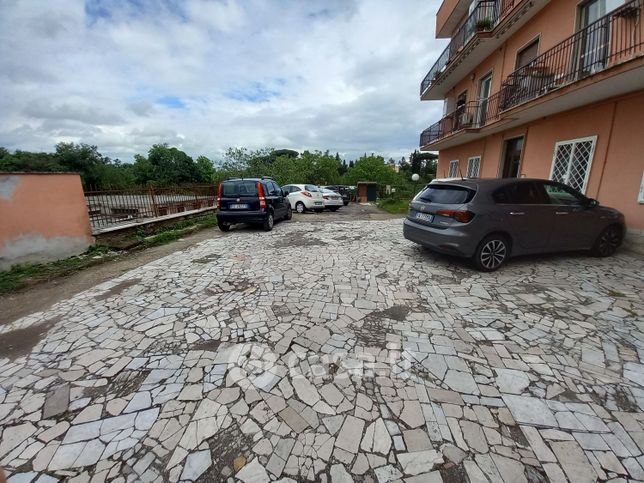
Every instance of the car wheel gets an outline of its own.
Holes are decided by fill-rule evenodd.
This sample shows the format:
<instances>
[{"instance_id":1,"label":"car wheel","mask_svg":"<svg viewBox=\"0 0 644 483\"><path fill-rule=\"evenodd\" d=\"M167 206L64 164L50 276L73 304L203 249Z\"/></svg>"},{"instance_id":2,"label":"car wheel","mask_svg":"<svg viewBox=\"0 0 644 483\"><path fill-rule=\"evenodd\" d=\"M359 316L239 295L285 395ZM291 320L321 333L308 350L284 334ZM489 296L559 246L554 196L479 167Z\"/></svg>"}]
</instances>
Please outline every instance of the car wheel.
<instances>
[{"instance_id":1,"label":"car wheel","mask_svg":"<svg viewBox=\"0 0 644 483\"><path fill-rule=\"evenodd\" d=\"M223 232L229 232L231 228L231 225L228 223L221 222L223 223L218 223L218 225L219 229Z\"/></svg>"},{"instance_id":2,"label":"car wheel","mask_svg":"<svg viewBox=\"0 0 644 483\"><path fill-rule=\"evenodd\" d=\"M292 218L292 210L290 206L288 206L287 211L285 218L287 220L291 220Z\"/></svg>"},{"instance_id":3,"label":"car wheel","mask_svg":"<svg viewBox=\"0 0 644 483\"><path fill-rule=\"evenodd\" d=\"M481 241L475 253L473 260L475 265L478 270L488 272L495 271L505 263L509 256L510 250L509 242L505 236L498 234L494 234L486 237Z\"/></svg>"},{"instance_id":4,"label":"car wheel","mask_svg":"<svg viewBox=\"0 0 644 483\"><path fill-rule=\"evenodd\" d=\"M606 228L601 232L592 249L591 250L592 255L599 257L607 257L613 255L622 242L622 230L618 225L613 225Z\"/></svg>"},{"instance_id":5,"label":"car wheel","mask_svg":"<svg viewBox=\"0 0 644 483\"><path fill-rule=\"evenodd\" d=\"M333 212L335 212L340 208L336 206L337 207L330 207L330 210Z\"/></svg>"},{"instance_id":6,"label":"car wheel","mask_svg":"<svg viewBox=\"0 0 644 483\"><path fill-rule=\"evenodd\" d=\"M274 217L273 213L268 213L268 214L263 224L263 227L264 231L270 231L273 229L274 223Z\"/></svg>"},{"instance_id":7,"label":"car wheel","mask_svg":"<svg viewBox=\"0 0 644 483\"><path fill-rule=\"evenodd\" d=\"M299 213L304 213L306 209L304 203L300 201L296 203L296 211Z\"/></svg>"},{"instance_id":8,"label":"car wheel","mask_svg":"<svg viewBox=\"0 0 644 483\"><path fill-rule=\"evenodd\" d=\"M348 201L344 201L346 202L343 202L344 206L348 206L349 202Z\"/></svg>"}]
</instances>

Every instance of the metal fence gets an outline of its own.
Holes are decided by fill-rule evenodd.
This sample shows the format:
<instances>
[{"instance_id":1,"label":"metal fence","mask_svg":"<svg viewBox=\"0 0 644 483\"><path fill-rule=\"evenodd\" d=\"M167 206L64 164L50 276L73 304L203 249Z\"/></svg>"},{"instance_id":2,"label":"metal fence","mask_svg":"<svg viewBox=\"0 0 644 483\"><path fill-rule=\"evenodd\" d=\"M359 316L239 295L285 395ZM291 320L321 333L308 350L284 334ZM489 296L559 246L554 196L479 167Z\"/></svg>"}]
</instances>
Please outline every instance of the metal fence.
<instances>
[{"instance_id":1,"label":"metal fence","mask_svg":"<svg viewBox=\"0 0 644 483\"><path fill-rule=\"evenodd\" d=\"M136 187L124 189L114 189L85 192L85 199L92 229L95 232L109 228L138 221L147 220L173 214L185 213L215 206L216 193L214 185L192 185L190 186L166 187Z\"/></svg>"},{"instance_id":2,"label":"metal fence","mask_svg":"<svg viewBox=\"0 0 644 483\"><path fill-rule=\"evenodd\" d=\"M505 16L514 6L519 0L480 0L474 9L461 26L454 34L450 42L429 71L421 83L420 90L421 95L439 78L445 69L477 33L492 31Z\"/></svg>"},{"instance_id":3,"label":"metal fence","mask_svg":"<svg viewBox=\"0 0 644 483\"><path fill-rule=\"evenodd\" d=\"M628 59L634 54L642 52L642 27L640 23L641 10L643 6L643 0L632 0L589 25L542 54L529 63L510 74L503 83L499 108L503 111L530 100L546 94L551 91L590 76Z\"/></svg>"},{"instance_id":4,"label":"metal fence","mask_svg":"<svg viewBox=\"0 0 644 483\"><path fill-rule=\"evenodd\" d=\"M514 71L503 82L500 90L487 98L469 102L458 107L421 133L420 147L430 144L444 137L464 129L480 128L500 118L503 113L521 104L545 95L552 91L573 83L612 67L644 53L643 28L640 19L644 0L632 0L582 29L545 52L526 65Z\"/></svg>"}]
</instances>

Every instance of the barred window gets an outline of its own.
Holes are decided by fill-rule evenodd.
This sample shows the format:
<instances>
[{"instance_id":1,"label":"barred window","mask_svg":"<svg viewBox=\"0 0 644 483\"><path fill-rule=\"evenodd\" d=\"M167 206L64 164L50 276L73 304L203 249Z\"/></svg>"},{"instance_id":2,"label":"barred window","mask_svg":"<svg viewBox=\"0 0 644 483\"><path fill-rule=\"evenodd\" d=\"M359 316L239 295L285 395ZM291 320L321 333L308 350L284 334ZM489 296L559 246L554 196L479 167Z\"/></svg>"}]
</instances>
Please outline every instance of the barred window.
<instances>
[{"instance_id":1,"label":"barred window","mask_svg":"<svg viewBox=\"0 0 644 483\"><path fill-rule=\"evenodd\" d=\"M591 137L578 139L556 143L550 177L551 180L563 183L583 193L585 193L592 163L597 137Z\"/></svg>"},{"instance_id":2,"label":"barred window","mask_svg":"<svg viewBox=\"0 0 644 483\"><path fill-rule=\"evenodd\" d=\"M467 178L478 178L480 173L480 169L481 157L477 155L476 157L472 157L468 159L467 174Z\"/></svg>"},{"instance_id":3,"label":"barred window","mask_svg":"<svg viewBox=\"0 0 644 483\"><path fill-rule=\"evenodd\" d=\"M459 160L452 160L454 161L450 161L449 168L448 177L450 178L454 178L459 176Z\"/></svg>"}]
</instances>

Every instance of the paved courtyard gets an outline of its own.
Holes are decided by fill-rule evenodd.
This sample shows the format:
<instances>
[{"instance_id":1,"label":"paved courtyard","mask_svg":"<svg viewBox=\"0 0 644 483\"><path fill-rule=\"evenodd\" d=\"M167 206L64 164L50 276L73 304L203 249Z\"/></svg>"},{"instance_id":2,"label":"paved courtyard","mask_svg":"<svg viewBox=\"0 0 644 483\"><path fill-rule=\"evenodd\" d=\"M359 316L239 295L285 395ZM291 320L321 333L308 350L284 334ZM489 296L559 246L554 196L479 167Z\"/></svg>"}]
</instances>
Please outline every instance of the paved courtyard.
<instances>
[{"instance_id":1,"label":"paved courtyard","mask_svg":"<svg viewBox=\"0 0 644 483\"><path fill-rule=\"evenodd\" d=\"M13 481L201 481L452 482L644 480L644 260L627 254L601 260L579 255L517 259L495 274L478 274L463 262L429 254L402 238L401 220L324 223L281 223L270 233L244 229L206 241L126 273L38 313L0 327L0 461Z\"/></svg>"}]
</instances>

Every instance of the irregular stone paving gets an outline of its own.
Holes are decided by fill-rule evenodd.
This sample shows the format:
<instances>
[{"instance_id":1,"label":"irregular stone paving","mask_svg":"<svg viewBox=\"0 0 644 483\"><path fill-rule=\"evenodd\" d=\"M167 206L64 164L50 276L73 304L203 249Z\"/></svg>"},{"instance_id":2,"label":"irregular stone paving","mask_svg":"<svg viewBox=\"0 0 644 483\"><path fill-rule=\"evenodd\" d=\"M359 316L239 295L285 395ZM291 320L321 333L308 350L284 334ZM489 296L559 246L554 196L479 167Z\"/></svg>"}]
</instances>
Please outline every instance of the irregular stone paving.
<instances>
[{"instance_id":1,"label":"irregular stone paving","mask_svg":"<svg viewBox=\"0 0 644 483\"><path fill-rule=\"evenodd\" d=\"M623 253L607 260L575 255L516 260L495 274L478 274L463 262L432 255L403 239L400 220L319 224L295 223L278 225L272 233L244 230L204 242L134 270L52 307L2 327L0 335L37 325L51 328L27 356L0 359L0 462L15 481L202 481L451 482L644 480L644 350L643 260Z\"/></svg>"}]
</instances>

